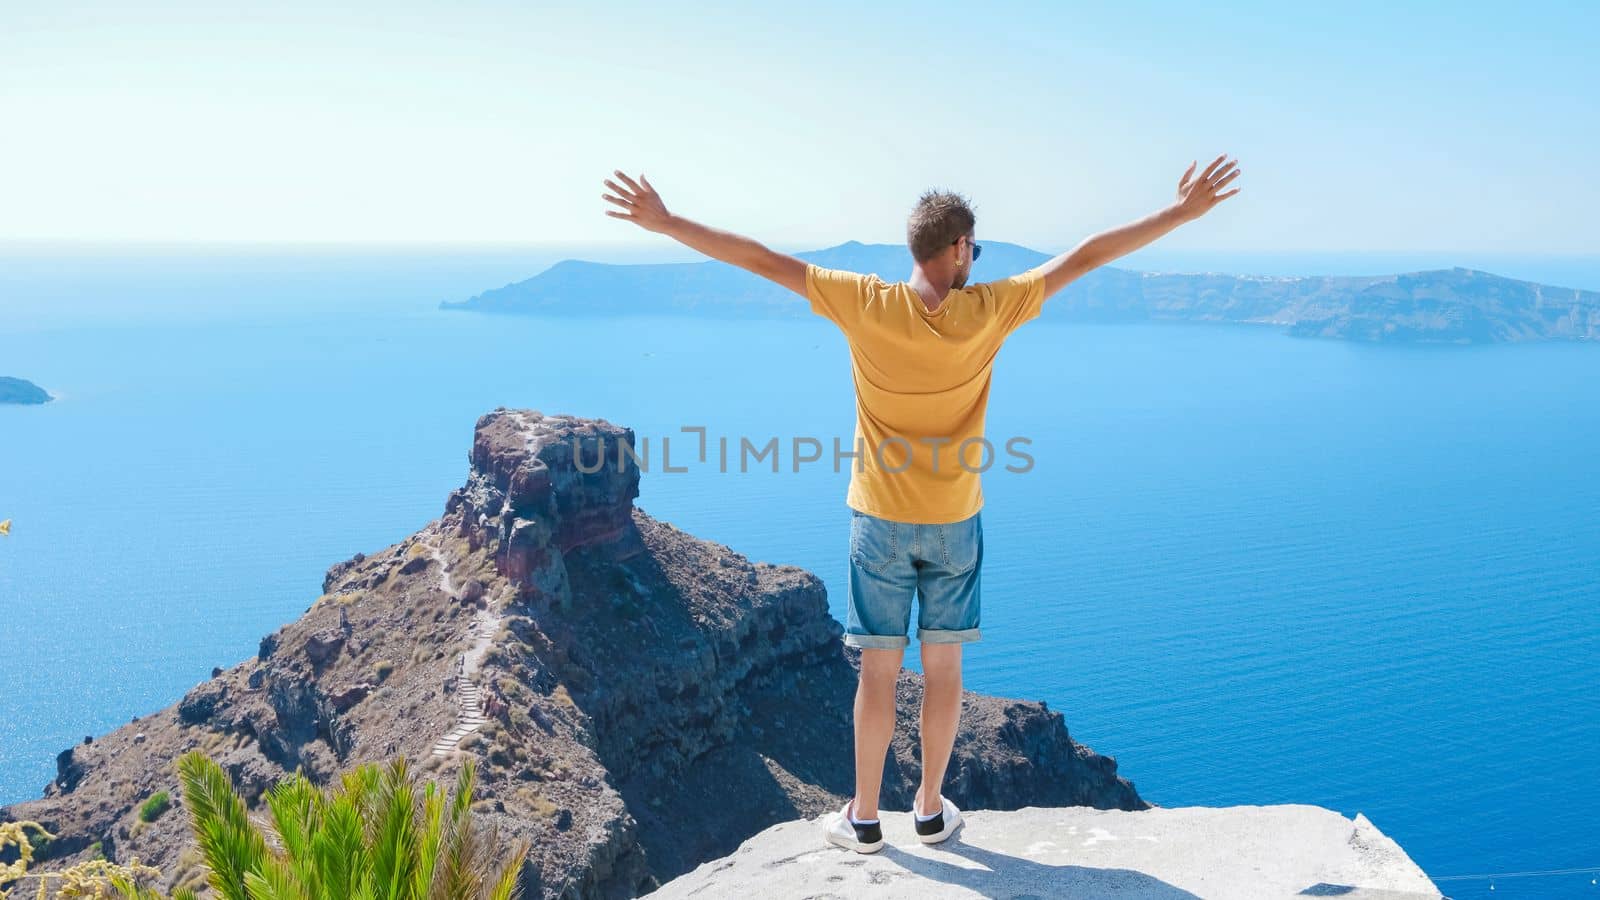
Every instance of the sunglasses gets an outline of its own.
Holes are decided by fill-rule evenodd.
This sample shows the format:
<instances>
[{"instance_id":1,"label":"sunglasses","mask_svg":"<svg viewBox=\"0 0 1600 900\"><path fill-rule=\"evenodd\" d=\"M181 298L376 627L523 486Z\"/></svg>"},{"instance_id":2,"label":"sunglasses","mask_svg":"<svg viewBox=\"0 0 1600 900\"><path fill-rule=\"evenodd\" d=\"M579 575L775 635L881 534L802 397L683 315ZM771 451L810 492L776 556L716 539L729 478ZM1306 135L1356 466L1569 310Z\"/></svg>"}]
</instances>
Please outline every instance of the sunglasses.
<instances>
[{"instance_id":1,"label":"sunglasses","mask_svg":"<svg viewBox=\"0 0 1600 900\"><path fill-rule=\"evenodd\" d=\"M974 262L978 260L981 255L982 246L975 242L971 242L972 252L972 259ZM952 242L953 245L959 243L962 238L958 238Z\"/></svg>"}]
</instances>

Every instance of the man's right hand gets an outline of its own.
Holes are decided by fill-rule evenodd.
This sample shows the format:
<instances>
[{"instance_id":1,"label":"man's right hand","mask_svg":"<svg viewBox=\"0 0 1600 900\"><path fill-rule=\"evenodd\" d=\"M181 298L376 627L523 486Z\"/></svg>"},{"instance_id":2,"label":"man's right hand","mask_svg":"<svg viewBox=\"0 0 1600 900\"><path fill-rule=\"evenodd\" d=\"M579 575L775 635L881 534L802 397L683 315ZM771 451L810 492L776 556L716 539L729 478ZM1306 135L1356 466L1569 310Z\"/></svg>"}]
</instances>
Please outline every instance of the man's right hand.
<instances>
[{"instance_id":1,"label":"man's right hand","mask_svg":"<svg viewBox=\"0 0 1600 900\"><path fill-rule=\"evenodd\" d=\"M605 212L609 216L630 221L649 231L665 234L685 245L715 259L734 265L775 282L803 297L807 296L806 274L807 264L794 256L775 252L751 238L707 226L669 212L660 197L642 173L637 182L619 170L614 171L617 181L605 178L604 183L611 192L602 198L620 208Z\"/></svg>"},{"instance_id":2,"label":"man's right hand","mask_svg":"<svg viewBox=\"0 0 1600 900\"><path fill-rule=\"evenodd\" d=\"M615 194L602 194L603 199L617 206L620 210L608 210L606 215L631 221L650 232L665 233L671 217L662 200L642 173L637 182L619 170L613 172L623 185L606 178L603 183Z\"/></svg>"}]
</instances>

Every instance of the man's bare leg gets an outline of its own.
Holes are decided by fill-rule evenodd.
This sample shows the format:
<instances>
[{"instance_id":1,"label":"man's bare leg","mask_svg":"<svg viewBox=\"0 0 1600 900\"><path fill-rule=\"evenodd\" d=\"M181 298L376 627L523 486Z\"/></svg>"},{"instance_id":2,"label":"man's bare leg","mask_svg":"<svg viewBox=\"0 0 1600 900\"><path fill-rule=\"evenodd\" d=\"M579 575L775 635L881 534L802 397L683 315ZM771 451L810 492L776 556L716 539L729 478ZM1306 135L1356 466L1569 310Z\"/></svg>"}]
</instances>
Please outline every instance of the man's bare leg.
<instances>
[{"instance_id":1,"label":"man's bare leg","mask_svg":"<svg viewBox=\"0 0 1600 900\"><path fill-rule=\"evenodd\" d=\"M895 686L903 659L904 649L863 648L861 652L861 668L854 708L856 775L855 805L852 814L857 820L877 818L879 797L887 751L892 740L896 723Z\"/></svg>"},{"instance_id":2,"label":"man's bare leg","mask_svg":"<svg viewBox=\"0 0 1600 900\"><path fill-rule=\"evenodd\" d=\"M962 643L930 643L922 642L921 649L924 689L920 716L922 761L922 779L915 801L915 813L929 816L941 809L940 793L957 733L962 704Z\"/></svg>"}]
</instances>

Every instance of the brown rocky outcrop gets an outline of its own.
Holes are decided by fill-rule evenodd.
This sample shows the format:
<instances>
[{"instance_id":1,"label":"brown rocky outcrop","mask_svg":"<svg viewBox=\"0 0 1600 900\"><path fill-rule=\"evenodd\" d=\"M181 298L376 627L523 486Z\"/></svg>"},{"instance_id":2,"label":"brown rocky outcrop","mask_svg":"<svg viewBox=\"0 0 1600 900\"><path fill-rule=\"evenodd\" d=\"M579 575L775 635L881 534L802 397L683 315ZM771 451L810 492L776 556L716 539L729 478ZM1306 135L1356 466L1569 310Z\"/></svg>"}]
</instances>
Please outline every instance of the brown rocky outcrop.
<instances>
[{"instance_id":1,"label":"brown rocky outcrop","mask_svg":"<svg viewBox=\"0 0 1600 900\"><path fill-rule=\"evenodd\" d=\"M851 713L859 654L843 645L820 579L797 567L756 562L659 521L635 507L640 473L628 455L632 432L603 421L498 408L477 422L466 485L450 494L444 515L394 546L331 567L319 596L301 617L262 639L259 654L198 685L170 707L63 752L43 797L0 808L0 820L36 819L60 836L41 855L43 869L65 866L95 851L124 862L130 855L162 869L167 883L204 887L172 761L187 750L201 748L221 763L259 814L262 792L296 768L323 784L357 764L404 754L422 777L450 785L465 753L480 764L477 815L498 825L502 839L531 838L534 849L523 869L524 897L633 897L732 849L770 825L836 808L852 789ZM1148 807L1110 759L1071 741L1061 715L1039 703L969 694L945 793L969 810L1077 804L1130 810ZM917 780L919 675L906 671L898 688L902 729L892 746L882 798L885 809L908 809ZM176 806L152 822L139 824L138 805L159 789L171 792Z\"/></svg>"}]
</instances>

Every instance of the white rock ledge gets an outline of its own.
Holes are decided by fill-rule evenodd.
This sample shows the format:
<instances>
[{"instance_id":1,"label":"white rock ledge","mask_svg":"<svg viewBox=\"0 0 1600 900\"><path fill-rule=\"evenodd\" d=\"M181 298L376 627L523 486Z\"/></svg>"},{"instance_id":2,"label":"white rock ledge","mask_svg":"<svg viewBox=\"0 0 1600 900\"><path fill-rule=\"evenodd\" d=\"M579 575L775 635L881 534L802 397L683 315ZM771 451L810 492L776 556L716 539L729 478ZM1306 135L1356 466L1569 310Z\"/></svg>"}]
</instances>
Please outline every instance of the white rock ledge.
<instances>
[{"instance_id":1,"label":"white rock ledge","mask_svg":"<svg viewBox=\"0 0 1600 900\"><path fill-rule=\"evenodd\" d=\"M745 841L732 855L699 866L648 896L657 898L917 898L1002 898L1006 900L1121 898L1279 898L1328 896L1356 900L1441 898L1442 894L1405 852L1358 811L1353 821L1331 810L1309 804L1162 807L1136 812L1075 807L966 812L963 827L944 844L924 845L916 840L909 812L881 812L886 844L877 854L860 854L825 843L821 817L778 824Z\"/></svg>"}]
</instances>

